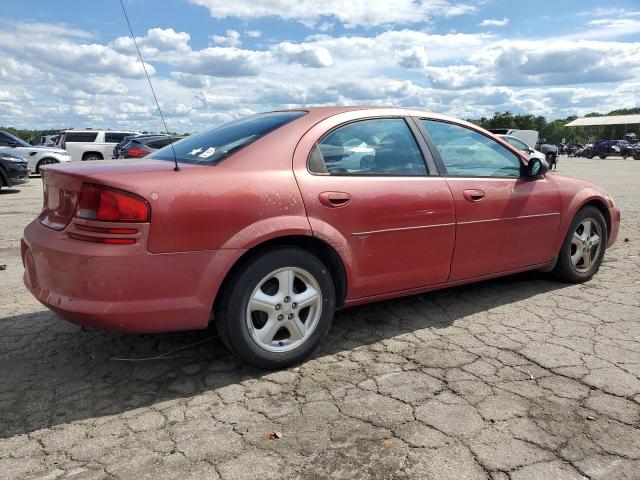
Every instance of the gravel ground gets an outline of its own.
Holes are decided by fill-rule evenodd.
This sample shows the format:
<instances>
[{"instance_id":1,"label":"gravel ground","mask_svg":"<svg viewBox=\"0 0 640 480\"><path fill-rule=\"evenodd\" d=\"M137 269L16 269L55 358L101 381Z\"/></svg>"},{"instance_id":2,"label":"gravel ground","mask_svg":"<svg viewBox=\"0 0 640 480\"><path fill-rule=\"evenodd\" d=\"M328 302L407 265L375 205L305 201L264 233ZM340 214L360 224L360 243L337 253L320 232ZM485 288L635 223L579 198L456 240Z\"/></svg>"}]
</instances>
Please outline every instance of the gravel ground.
<instances>
[{"instance_id":1,"label":"gravel ground","mask_svg":"<svg viewBox=\"0 0 640 480\"><path fill-rule=\"evenodd\" d=\"M607 188L624 213L619 242L608 252L598 276L584 285L566 285L532 273L340 311L322 349L298 368L268 373L241 364L226 352L212 330L174 334L127 335L81 329L63 321L37 303L22 286L18 243L24 226L38 213L41 203L41 181L36 177L19 191L0 192L0 256L8 266L0 275L0 478L141 479L185 478L262 479L386 478L401 479L605 479L640 478L640 161L560 159L559 173L595 180Z\"/></svg>"}]
</instances>

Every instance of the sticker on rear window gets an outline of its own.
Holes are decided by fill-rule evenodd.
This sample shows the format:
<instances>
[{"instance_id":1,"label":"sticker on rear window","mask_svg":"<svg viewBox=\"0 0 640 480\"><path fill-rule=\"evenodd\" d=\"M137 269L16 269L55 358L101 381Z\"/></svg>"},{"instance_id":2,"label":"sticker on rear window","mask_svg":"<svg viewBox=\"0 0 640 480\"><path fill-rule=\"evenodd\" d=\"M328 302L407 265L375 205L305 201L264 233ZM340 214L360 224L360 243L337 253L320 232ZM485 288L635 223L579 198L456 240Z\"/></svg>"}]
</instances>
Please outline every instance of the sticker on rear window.
<instances>
[{"instance_id":1,"label":"sticker on rear window","mask_svg":"<svg viewBox=\"0 0 640 480\"><path fill-rule=\"evenodd\" d=\"M202 153L197 157L205 159L211 157L215 152L216 148L214 147L210 147Z\"/></svg>"},{"instance_id":2,"label":"sticker on rear window","mask_svg":"<svg viewBox=\"0 0 640 480\"><path fill-rule=\"evenodd\" d=\"M202 152L202 148L196 148L198 149L194 149L188 153L190 154L188 155L192 156L196 155L201 152Z\"/></svg>"}]
</instances>

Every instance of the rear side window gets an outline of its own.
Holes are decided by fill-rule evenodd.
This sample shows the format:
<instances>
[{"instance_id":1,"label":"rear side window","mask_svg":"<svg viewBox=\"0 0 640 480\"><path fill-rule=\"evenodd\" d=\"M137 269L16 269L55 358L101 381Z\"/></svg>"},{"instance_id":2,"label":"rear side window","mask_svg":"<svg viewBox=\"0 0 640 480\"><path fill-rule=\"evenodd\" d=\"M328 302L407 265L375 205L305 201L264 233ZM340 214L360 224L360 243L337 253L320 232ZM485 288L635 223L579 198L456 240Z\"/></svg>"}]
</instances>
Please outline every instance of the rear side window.
<instances>
[{"instance_id":1,"label":"rear side window","mask_svg":"<svg viewBox=\"0 0 640 480\"><path fill-rule=\"evenodd\" d=\"M131 135L130 133L109 132L105 132L105 142L108 143L117 143L121 142L124 138Z\"/></svg>"},{"instance_id":2,"label":"rear side window","mask_svg":"<svg viewBox=\"0 0 640 480\"><path fill-rule=\"evenodd\" d=\"M76 142L93 142L97 139L98 132L67 132L65 135L65 143Z\"/></svg>"},{"instance_id":3,"label":"rear side window","mask_svg":"<svg viewBox=\"0 0 640 480\"><path fill-rule=\"evenodd\" d=\"M285 112L272 112L259 114L234 121L196 135L189 136L173 144L173 149L169 146L161 149L148 156L148 158L173 161L174 150L178 161L187 163L215 165L225 158L272 131L304 115L305 111L287 111Z\"/></svg>"},{"instance_id":4,"label":"rear side window","mask_svg":"<svg viewBox=\"0 0 640 480\"><path fill-rule=\"evenodd\" d=\"M521 165L519 157L496 141L474 130L455 124L439 121L422 119L421 122L435 144L442 161L446 169L446 175L451 176L474 177L519 177L521 173Z\"/></svg>"},{"instance_id":5,"label":"rear side window","mask_svg":"<svg viewBox=\"0 0 640 480\"><path fill-rule=\"evenodd\" d=\"M319 141L309 157L309 171L316 173L325 173L341 175L427 175L427 169L421 153L414 137L404 119L397 118L384 118L357 121L336 128Z\"/></svg>"}]
</instances>

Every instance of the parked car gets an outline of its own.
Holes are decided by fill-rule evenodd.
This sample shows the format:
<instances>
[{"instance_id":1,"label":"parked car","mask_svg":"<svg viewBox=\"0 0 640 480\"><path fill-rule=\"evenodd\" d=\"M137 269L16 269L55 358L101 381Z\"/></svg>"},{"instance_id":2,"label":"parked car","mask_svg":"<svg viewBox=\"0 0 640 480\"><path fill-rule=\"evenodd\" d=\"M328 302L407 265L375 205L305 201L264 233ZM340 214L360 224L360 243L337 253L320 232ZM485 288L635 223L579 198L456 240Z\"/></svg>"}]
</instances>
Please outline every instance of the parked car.
<instances>
[{"instance_id":1,"label":"parked car","mask_svg":"<svg viewBox=\"0 0 640 480\"><path fill-rule=\"evenodd\" d=\"M40 168L44 165L69 162L71 158L65 150L58 148L35 146L31 145L25 141L7 132L0 131L0 153L11 153L27 160L30 171L36 173L40 173Z\"/></svg>"},{"instance_id":2,"label":"parked car","mask_svg":"<svg viewBox=\"0 0 640 480\"><path fill-rule=\"evenodd\" d=\"M185 137L179 136L158 135L160 136L155 136L133 137L124 145L120 148L117 154L114 153L114 158L142 158L154 151L164 147Z\"/></svg>"},{"instance_id":3,"label":"parked car","mask_svg":"<svg viewBox=\"0 0 640 480\"><path fill-rule=\"evenodd\" d=\"M28 162L20 156L8 153L0 152L0 190L3 187L11 187L28 182L29 180L29 171Z\"/></svg>"},{"instance_id":4,"label":"parked car","mask_svg":"<svg viewBox=\"0 0 640 480\"><path fill-rule=\"evenodd\" d=\"M593 144L590 148L583 150L583 156L590 159L597 155L600 159L605 159L609 156L615 156L619 155L626 159L627 156L632 156L631 145L627 140L599 140Z\"/></svg>"},{"instance_id":5,"label":"parked car","mask_svg":"<svg viewBox=\"0 0 640 480\"><path fill-rule=\"evenodd\" d=\"M205 328L212 319L228 348L254 366L277 369L304 359L318 346L331 324L335 309L447 287L534 269L550 271L566 282L585 282L598 271L607 247L616 242L621 214L605 190L587 181L547 174L544 161L529 157L502 139L470 123L421 110L400 108L327 107L271 112L240 119L176 142L136 162L91 162L49 166L44 170L44 206L40 215L26 227L22 244L25 285L38 300L70 321L87 326L132 332L154 332Z\"/></svg>"},{"instance_id":6,"label":"parked car","mask_svg":"<svg viewBox=\"0 0 640 480\"><path fill-rule=\"evenodd\" d=\"M157 136L161 136L164 134L132 134L134 135L129 135L125 137L114 147L113 152L113 158L115 159L119 158L120 151L122 147L126 145L131 139L136 138L153 137Z\"/></svg>"},{"instance_id":7,"label":"parked car","mask_svg":"<svg viewBox=\"0 0 640 480\"><path fill-rule=\"evenodd\" d=\"M113 159L113 148L127 136L137 134L135 132L100 130L67 130L62 132L59 141L59 146L67 150L74 161L83 161Z\"/></svg>"},{"instance_id":8,"label":"parked car","mask_svg":"<svg viewBox=\"0 0 640 480\"><path fill-rule=\"evenodd\" d=\"M498 129L491 129L490 132L497 134L507 135L518 138L528 145L533 145L536 150L543 153L547 162L551 170L556 168L557 158L559 154L559 150L557 146L540 142L538 131L534 130L508 129L500 128Z\"/></svg>"},{"instance_id":9,"label":"parked car","mask_svg":"<svg viewBox=\"0 0 640 480\"><path fill-rule=\"evenodd\" d=\"M546 156L541 152L536 150L518 138L508 135L501 135L497 135L519 150L527 154L531 157L535 157L546 162Z\"/></svg>"}]
</instances>

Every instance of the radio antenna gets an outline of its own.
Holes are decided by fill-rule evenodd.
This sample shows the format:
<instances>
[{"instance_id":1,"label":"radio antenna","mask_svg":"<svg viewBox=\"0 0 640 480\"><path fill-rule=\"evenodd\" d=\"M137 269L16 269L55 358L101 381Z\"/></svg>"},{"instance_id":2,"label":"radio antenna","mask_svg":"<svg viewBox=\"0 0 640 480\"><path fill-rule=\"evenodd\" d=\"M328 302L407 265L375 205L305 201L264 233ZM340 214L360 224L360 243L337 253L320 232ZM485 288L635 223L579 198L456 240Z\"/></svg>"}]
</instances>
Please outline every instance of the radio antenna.
<instances>
[{"instance_id":1,"label":"radio antenna","mask_svg":"<svg viewBox=\"0 0 640 480\"><path fill-rule=\"evenodd\" d=\"M170 135L168 128L156 95L140 50L139 48L134 34L124 5L123 0L120 0L121 5L129 30L136 49L139 57L149 85L154 99L165 129L166 135ZM174 148L173 143L170 143L173 154L174 164L174 171L181 171L178 165L176 153Z\"/></svg>"}]
</instances>

